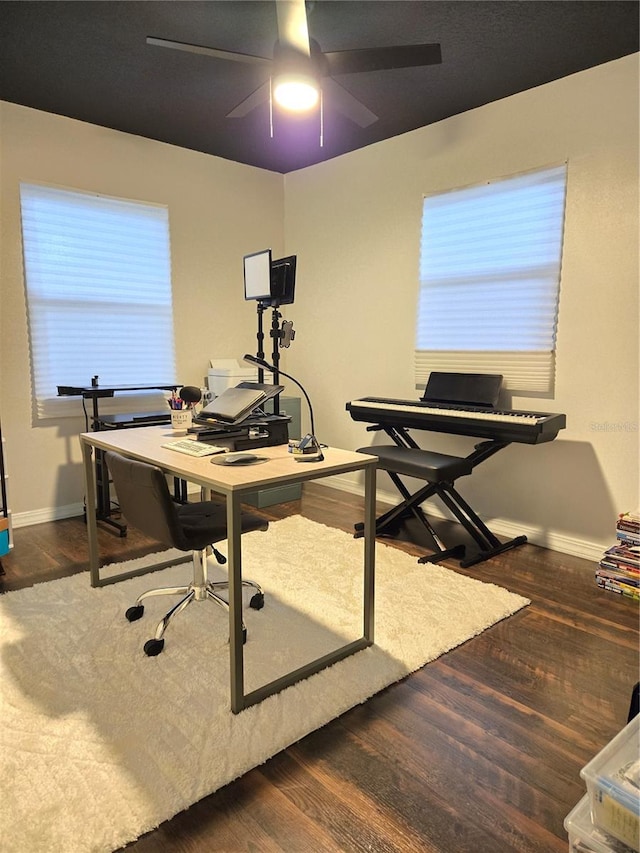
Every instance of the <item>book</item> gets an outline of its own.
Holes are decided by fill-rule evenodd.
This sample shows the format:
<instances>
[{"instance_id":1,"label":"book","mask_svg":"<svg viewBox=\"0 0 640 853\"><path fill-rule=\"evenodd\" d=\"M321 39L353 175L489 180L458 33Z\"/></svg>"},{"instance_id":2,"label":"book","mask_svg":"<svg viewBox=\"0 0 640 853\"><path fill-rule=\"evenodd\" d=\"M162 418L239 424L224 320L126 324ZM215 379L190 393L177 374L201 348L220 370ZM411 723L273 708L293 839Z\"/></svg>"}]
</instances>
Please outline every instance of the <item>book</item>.
<instances>
[{"instance_id":1,"label":"book","mask_svg":"<svg viewBox=\"0 0 640 853\"><path fill-rule=\"evenodd\" d=\"M595 572L595 580L599 587L631 598L636 601L640 601L640 512L625 512L618 515L615 527L616 543L604 552Z\"/></svg>"},{"instance_id":2,"label":"book","mask_svg":"<svg viewBox=\"0 0 640 853\"><path fill-rule=\"evenodd\" d=\"M623 574L628 577L630 581L636 581L640 580L640 571L630 568L620 564L612 563L602 560L599 565L599 570L611 572L615 572Z\"/></svg>"},{"instance_id":3,"label":"book","mask_svg":"<svg viewBox=\"0 0 640 853\"><path fill-rule=\"evenodd\" d=\"M604 552L602 560L610 563L614 563L626 566L632 568L640 569L640 547L636 546L622 545L617 545L610 548Z\"/></svg>"},{"instance_id":4,"label":"book","mask_svg":"<svg viewBox=\"0 0 640 853\"><path fill-rule=\"evenodd\" d=\"M616 533L616 539L620 542L626 543L633 546L636 546L640 545L640 533L635 533L628 531L618 529Z\"/></svg>"},{"instance_id":5,"label":"book","mask_svg":"<svg viewBox=\"0 0 640 853\"><path fill-rule=\"evenodd\" d=\"M596 579L598 587L624 596L636 601L640 601L640 590L636 588L632 588L614 581L601 578Z\"/></svg>"},{"instance_id":6,"label":"book","mask_svg":"<svg viewBox=\"0 0 640 853\"><path fill-rule=\"evenodd\" d=\"M630 587L640 588L640 577L623 571L618 571L614 569L604 568L596 569L595 575L597 579L601 578L607 580L612 580L621 583L623 583Z\"/></svg>"},{"instance_id":7,"label":"book","mask_svg":"<svg viewBox=\"0 0 640 853\"><path fill-rule=\"evenodd\" d=\"M640 537L640 514L638 513L627 512L619 514L616 526L617 532L625 533Z\"/></svg>"}]
</instances>

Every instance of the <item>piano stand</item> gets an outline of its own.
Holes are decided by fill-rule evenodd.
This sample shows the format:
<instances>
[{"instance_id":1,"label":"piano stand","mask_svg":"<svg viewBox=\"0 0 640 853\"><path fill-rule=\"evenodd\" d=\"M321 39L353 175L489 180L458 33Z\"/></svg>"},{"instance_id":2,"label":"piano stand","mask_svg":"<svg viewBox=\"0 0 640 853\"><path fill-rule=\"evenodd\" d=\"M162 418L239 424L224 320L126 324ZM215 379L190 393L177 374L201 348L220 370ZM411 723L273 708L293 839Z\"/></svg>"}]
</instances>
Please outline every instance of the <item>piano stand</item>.
<instances>
[{"instance_id":1,"label":"piano stand","mask_svg":"<svg viewBox=\"0 0 640 853\"><path fill-rule=\"evenodd\" d=\"M361 448L357 451L378 456L378 468L387 472L403 499L399 504L376 519L376 536L393 535L403 520L412 516L422 523L438 546L433 555L421 557L418 562L438 562L449 557L460 558L460 566L469 567L527 542L526 536L519 536L502 544L454 487L454 481L460 477L469 475L478 464L506 446L508 442L487 441L478 445L468 457L456 457L421 449L403 429L385 429L397 443L392 446L383 445ZM420 506L423 502L434 496L438 496L479 547L477 552L467 557L465 545L445 548ZM425 485L411 495L400 475L427 481ZM362 525L355 525L356 537L362 535Z\"/></svg>"}]
</instances>

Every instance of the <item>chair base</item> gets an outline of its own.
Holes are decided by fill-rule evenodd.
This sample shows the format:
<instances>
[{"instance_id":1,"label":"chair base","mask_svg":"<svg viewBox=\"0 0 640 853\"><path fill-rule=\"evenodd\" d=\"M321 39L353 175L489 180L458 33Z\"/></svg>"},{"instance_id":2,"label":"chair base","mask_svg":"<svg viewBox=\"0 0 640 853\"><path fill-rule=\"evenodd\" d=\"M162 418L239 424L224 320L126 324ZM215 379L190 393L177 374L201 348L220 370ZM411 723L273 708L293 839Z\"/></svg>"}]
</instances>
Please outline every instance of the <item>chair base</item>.
<instances>
[{"instance_id":1,"label":"chair base","mask_svg":"<svg viewBox=\"0 0 640 853\"><path fill-rule=\"evenodd\" d=\"M229 588L229 581L209 581L206 575L206 566L207 550L194 553L194 581L186 586L157 588L146 591L139 596L134 605L128 608L125 614L128 621L133 622L141 618L144 613L144 607L142 603L146 598L163 595L178 595L183 596L164 616L158 624L153 638L144 643L144 652L149 656L157 656L164 648L164 634L172 619L186 608L194 601L210 600L219 605L228 612L229 603L217 593ZM264 605L264 593L259 584L249 580L241 582L243 587L256 590L249 603L252 609L261 610ZM247 642L247 632L243 621L242 626L243 643Z\"/></svg>"}]
</instances>

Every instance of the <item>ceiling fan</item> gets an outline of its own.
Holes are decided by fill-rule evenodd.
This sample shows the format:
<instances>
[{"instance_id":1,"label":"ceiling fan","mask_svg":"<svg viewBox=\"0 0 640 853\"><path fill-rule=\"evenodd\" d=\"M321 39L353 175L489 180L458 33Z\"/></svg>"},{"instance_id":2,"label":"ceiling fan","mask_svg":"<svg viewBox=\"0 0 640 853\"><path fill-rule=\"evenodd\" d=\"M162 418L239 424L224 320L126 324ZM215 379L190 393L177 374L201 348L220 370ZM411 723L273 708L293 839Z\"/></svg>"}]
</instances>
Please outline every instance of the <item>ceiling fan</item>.
<instances>
[{"instance_id":1,"label":"ceiling fan","mask_svg":"<svg viewBox=\"0 0 640 853\"><path fill-rule=\"evenodd\" d=\"M298 112L307 112L322 104L324 93L328 94L334 108L362 127L366 127L377 120L377 116L336 81L332 75L348 74L441 64L440 44L406 45L323 52L317 42L309 37L305 0L275 0L278 38L274 45L273 58L269 58L149 36L146 44L204 55L219 59L263 66L269 75L265 82L227 114L227 118L241 118L265 101L275 102L286 109Z\"/></svg>"}]
</instances>

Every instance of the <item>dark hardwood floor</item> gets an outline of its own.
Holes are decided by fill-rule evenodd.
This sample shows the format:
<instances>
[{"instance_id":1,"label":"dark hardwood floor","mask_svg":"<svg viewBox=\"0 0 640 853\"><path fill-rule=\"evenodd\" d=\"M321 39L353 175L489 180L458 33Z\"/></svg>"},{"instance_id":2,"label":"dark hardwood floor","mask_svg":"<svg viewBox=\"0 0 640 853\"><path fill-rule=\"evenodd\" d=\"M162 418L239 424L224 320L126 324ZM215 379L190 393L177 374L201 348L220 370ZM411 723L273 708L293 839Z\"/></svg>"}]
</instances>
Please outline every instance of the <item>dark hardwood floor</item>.
<instances>
[{"instance_id":1,"label":"dark hardwood floor","mask_svg":"<svg viewBox=\"0 0 640 853\"><path fill-rule=\"evenodd\" d=\"M365 853L563 853L569 848L562 820L585 792L579 769L625 725L632 687L638 679L638 605L596 586L591 562L527 545L464 571L453 562L447 565L464 574L501 585L531 599L531 605L355 708L127 847L127 853L212 853ZM81 518L16 529L14 550L2 560L7 574L0 578L1 590L12 590L86 569L86 533ZM268 508L273 519L295 512L349 531L361 508L361 499L323 486L310 485L299 502ZM131 529L126 539L100 525L100 545L104 564L157 550L157 545ZM418 556L423 550L402 542L397 546Z\"/></svg>"}]
</instances>

